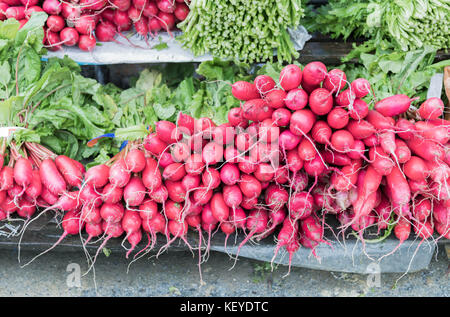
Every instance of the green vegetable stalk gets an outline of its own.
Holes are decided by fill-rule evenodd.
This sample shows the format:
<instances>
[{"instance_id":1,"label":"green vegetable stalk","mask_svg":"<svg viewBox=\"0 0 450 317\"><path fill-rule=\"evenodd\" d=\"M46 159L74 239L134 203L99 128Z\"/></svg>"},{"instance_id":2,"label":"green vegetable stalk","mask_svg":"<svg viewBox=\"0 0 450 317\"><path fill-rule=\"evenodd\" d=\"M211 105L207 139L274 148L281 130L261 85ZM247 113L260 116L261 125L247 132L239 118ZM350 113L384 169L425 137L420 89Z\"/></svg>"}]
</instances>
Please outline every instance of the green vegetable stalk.
<instances>
[{"instance_id":1,"label":"green vegetable stalk","mask_svg":"<svg viewBox=\"0 0 450 317\"><path fill-rule=\"evenodd\" d=\"M178 25L184 32L180 39L184 46L188 48L197 56L209 53L216 57L252 63L256 62L273 61L275 49L278 54L278 61L291 61L293 57L298 57L298 53L295 49L287 32L287 27L297 27L304 13L300 0L192 0L190 6L190 13L186 19Z\"/></svg>"}]
</instances>

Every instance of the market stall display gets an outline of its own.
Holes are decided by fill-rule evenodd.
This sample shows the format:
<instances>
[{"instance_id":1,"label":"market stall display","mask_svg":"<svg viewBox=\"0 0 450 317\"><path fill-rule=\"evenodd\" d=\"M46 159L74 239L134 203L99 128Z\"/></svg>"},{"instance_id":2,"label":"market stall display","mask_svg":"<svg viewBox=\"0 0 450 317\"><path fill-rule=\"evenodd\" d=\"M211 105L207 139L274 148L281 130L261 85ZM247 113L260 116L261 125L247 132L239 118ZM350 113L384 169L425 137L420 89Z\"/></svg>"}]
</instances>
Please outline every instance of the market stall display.
<instances>
[{"instance_id":1,"label":"market stall display","mask_svg":"<svg viewBox=\"0 0 450 317\"><path fill-rule=\"evenodd\" d=\"M0 111L2 121L0 209L1 234L21 237L36 222L54 211L63 230L45 254L71 235L79 238L82 249L96 240L94 256L86 252L90 266L112 240L119 238L128 258L132 253L135 260L151 252L162 254L179 241L198 253L199 269L211 248L211 237L219 231L225 235L224 250L233 249L235 261L249 241L274 240L272 263L281 249L289 254L289 266L299 248L311 249L314 256L319 245L332 243L328 235L340 236L351 232L362 244L362 253L367 246L393 235L399 240L398 245L380 256L379 260L397 252L409 238L418 239L417 251L424 241L441 241L449 238L450 226L448 175L448 122L444 119L446 96L426 98L430 78L449 64L448 60L434 62L438 47L426 46L402 52L358 48L350 55L359 57L359 64L326 65L319 61L283 66L280 62L296 54L292 48L278 52L278 62L257 65L213 59L203 62L195 69L192 65L143 71L129 89L121 89L111 84L103 85L81 75L79 66L69 58L42 60L48 41L48 15L39 12L32 15L27 23L9 19L0 23L2 81ZM294 10L296 1L279 2L292 11L291 23L278 25L283 30L299 22L304 10ZM257 54L243 55L242 61L258 61ZM191 12L193 16L202 9L192 0ZM237 244L229 245L229 235L240 236ZM273 50L264 55L264 60L272 60ZM190 32L185 30L182 41L187 41ZM21 223L20 232L10 224ZM197 240L187 235L189 231L197 235Z\"/></svg>"}]
</instances>

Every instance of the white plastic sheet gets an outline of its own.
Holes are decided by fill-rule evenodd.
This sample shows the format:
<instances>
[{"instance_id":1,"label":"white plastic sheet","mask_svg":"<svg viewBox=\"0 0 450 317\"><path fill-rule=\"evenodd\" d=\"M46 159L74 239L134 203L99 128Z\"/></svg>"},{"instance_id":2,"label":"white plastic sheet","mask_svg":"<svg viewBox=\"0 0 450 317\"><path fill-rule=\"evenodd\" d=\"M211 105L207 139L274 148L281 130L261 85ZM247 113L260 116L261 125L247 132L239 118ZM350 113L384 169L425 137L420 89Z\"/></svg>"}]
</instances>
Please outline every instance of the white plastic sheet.
<instances>
[{"instance_id":1,"label":"white plastic sheet","mask_svg":"<svg viewBox=\"0 0 450 317\"><path fill-rule=\"evenodd\" d=\"M56 57L63 57L67 55L76 62L83 65L131 64L146 63L172 63L195 62L200 62L208 60L212 60L212 56L208 54L200 56L195 56L188 50L184 49L181 45L175 38L182 33L178 32L172 32L173 37L166 33L160 33L155 39L149 39L147 44L141 36L137 34L124 34L129 40L120 36L116 36L117 42L109 42L101 43L91 52L86 52L82 51L76 47L71 47L63 46L62 50L54 52L50 52L43 58ZM311 37L303 26L293 30L288 30L294 43L294 47L298 50L303 49L304 45ZM168 47L161 50L151 49L162 42L167 43Z\"/></svg>"}]
</instances>

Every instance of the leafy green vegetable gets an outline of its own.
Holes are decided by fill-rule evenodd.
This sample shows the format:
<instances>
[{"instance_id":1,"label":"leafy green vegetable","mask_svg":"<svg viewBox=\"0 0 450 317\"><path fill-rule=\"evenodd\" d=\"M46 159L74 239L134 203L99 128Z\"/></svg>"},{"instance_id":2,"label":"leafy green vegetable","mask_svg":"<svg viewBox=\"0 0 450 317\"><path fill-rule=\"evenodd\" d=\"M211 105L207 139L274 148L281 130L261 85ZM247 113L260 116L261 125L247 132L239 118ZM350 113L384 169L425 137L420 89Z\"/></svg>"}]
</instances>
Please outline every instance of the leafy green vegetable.
<instances>
[{"instance_id":1,"label":"leafy green vegetable","mask_svg":"<svg viewBox=\"0 0 450 317\"><path fill-rule=\"evenodd\" d=\"M414 1L406 0L331 0L325 5L320 7L314 12L309 8L305 24L310 31L319 31L324 34L329 34L334 38L342 36L346 39L351 36L356 37L363 37L369 40L365 46L373 50L381 45L404 51L433 46L435 50L450 48L450 39L449 35L450 25L450 2L443 0L418 0Z\"/></svg>"},{"instance_id":2,"label":"leafy green vegetable","mask_svg":"<svg viewBox=\"0 0 450 317\"><path fill-rule=\"evenodd\" d=\"M405 94L412 97L419 96L422 101L426 99L426 95L431 77L445 66L450 65L450 60L444 61L439 63L433 64L436 53L434 47L426 47L421 49L406 52L385 50L379 48L373 53L365 53L361 52L358 59L360 62L356 65L349 63L339 66L345 71L349 81L362 77L368 79L378 100L394 94Z\"/></svg>"}]
</instances>

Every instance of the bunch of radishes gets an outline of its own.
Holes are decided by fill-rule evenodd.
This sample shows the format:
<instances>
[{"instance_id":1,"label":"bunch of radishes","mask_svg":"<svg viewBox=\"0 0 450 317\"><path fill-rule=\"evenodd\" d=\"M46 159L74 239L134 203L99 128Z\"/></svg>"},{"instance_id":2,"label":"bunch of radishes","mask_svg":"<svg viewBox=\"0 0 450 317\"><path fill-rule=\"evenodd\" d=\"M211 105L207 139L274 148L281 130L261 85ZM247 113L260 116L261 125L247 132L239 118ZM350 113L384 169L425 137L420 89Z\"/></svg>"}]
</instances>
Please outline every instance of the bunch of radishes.
<instances>
[{"instance_id":1,"label":"bunch of radishes","mask_svg":"<svg viewBox=\"0 0 450 317\"><path fill-rule=\"evenodd\" d=\"M51 50L61 50L62 45L71 46L77 45L81 50L91 51L95 48L97 41L103 42L114 41L117 34L122 35L122 32L131 30L133 26L137 33L141 35L147 42L148 36L155 37L158 31L165 31L169 32L175 28L176 23L184 20L189 13L188 0L84 0L76 1L44 0L0 0L0 21L9 18L14 18L19 21L22 26L27 22L33 12L44 11L49 15L44 29L45 33L44 44Z\"/></svg>"},{"instance_id":2,"label":"bunch of radishes","mask_svg":"<svg viewBox=\"0 0 450 317\"><path fill-rule=\"evenodd\" d=\"M281 72L278 82L266 75L257 76L253 83L241 81L232 84L232 94L242 102L241 107L229 110L227 124L216 125L210 118L195 119L180 112L176 122L160 121L155 123L155 130L141 143L132 142L110 161L84 171L80 164L64 156L56 156L39 145L26 143L29 160L12 151L12 158L1 174L1 191L5 197L0 207L7 217L25 201L37 206L66 211L63 221L64 234L58 242L68 234L75 234L83 230L88 234L85 244L95 237L104 239L99 252L109 239L122 236L129 242L128 257L146 234L149 243L137 254L154 248L158 233L164 235L167 242L158 252L163 252L177 239L182 239L191 248L186 238L189 228L199 233L199 247L204 232L208 235L208 246L212 234L219 230L227 236L239 231L245 231L245 239L240 243L236 258L242 246L251 239L259 240L274 234L277 242L274 258L280 248L285 247L291 258L300 246L314 249L321 243L328 243L324 237L327 216L333 215L340 221L342 233L349 228L358 232L363 240L363 233L370 227L381 229L392 228L400 243L409 237L412 230L422 239L430 239L435 231L441 237L450 238L450 205L448 138L450 122L439 118L443 112L443 102L437 98L427 99L415 113L410 106L413 99L403 95L395 95L376 102L372 111L363 99L371 100L369 81L360 78L349 83L341 70L335 69L328 71L322 62L311 62L302 69L295 65L287 65ZM401 117L409 110L421 120L408 120ZM40 190L28 192L38 183Z\"/></svg>"},{"instance_id":3,"label":"bunch of radishes","mask_svg":"<svg viewBox=\"0 0 450 317\"><path fill-rule=\"evenodd\" d=\"M450 122L440 118L444 110L444 103L438 98L430 98L423 103L416 113L418 120L408 120L401 117L410 110L412 99L405 95L395 95L376 102L372 111L363 99L370 93L370 83L361 77L348 84L344 72L338 69L328 70L322 62L313 62L306 65L302 71L297 65L289 65L281 71L278 85L269 76L257 76L254 83L238 82L232 86L233 95L244 102L239 111L243 119L252 121L261 129L278 127L280 131L278 142L281 158L289 170L288 185L305 172L314 180L312 184L296 189L290 194L287 204L290 219L293 224L280 231L278 240L287 247L297 239L303 246L313 246L322 239L317 221L310 217L306 225L304 220L315 212L337 214L343 229L350 227L361 233L372 225L384 230L389 225L395 225L394 233L402 242L410 236L411 227L420 238L429 239L435 230L442 237L450 238L450 206L449 169L450 157L448 149ZM289 243L285 238L285 230L295 233ZM302 176L301 184L308 183L307 177ZM299 230L294 226L300 219Z\"/></svg>"}]
</instances>

